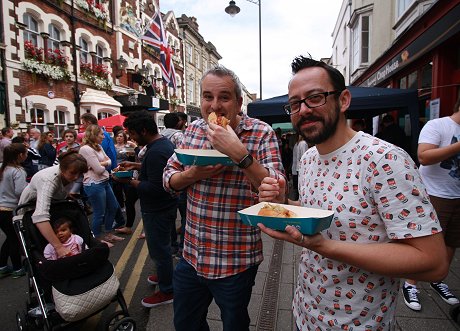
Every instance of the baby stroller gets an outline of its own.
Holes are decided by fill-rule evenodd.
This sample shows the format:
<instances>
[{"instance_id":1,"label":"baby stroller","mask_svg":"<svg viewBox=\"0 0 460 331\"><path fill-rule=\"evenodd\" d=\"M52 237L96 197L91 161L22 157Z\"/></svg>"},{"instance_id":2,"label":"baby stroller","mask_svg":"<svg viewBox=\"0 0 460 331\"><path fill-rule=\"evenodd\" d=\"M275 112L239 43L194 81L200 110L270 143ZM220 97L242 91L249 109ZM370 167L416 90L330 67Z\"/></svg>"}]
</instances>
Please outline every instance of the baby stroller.
<instances>
[{"instance_id":1,"label":"baby stroller","mask_svg":"<svg viewBox=\"0 0 460 331\"><path fill-rule=\"evenodd\" d=\"M88 220L83 210L76 201L67 201L52 202L50 210L51 223L62 217L71 219L73 227L73 233L82 237L87 247L80 254L53 261L46 260L42 254L47 242L33 223L31 217L34 211L35 203L18 206L14 220L14 225L20 241L25 257L25 266L27 270L29 283L29 294L25 311L17 312L16 317L18 330L58 330L77 326L88 318L101 312L113 302L117 302L121 308L104 320L103 330L136 330L136 323L129 315L126 303L119 287L118 279L115 274L113 265L108 261L109 249L106 245L96 240L91 232Z\"/></svg>"}]
</instances>

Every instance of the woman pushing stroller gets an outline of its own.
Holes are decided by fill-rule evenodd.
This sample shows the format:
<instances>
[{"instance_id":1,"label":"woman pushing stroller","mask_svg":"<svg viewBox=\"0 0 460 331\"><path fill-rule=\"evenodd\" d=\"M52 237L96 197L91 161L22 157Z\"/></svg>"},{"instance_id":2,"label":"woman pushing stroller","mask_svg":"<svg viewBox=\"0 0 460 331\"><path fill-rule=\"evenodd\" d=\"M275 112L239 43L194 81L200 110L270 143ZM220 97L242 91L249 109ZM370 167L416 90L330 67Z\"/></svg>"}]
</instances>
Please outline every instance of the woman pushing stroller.
<instances>
[{"instance_id":1,"label":"woman pushing stroller","mask_svg":"<svg viewBox=\"0 0 460 331\"><path fill-rule=\"evenodd\" d=\"M72 150L58 156L59 165L52 166L41 171L35 174L30 183L23 192L19 201L19 205L28 203L32 201L36 200L35 210L32 215L32 220L44 238L52 245L56 252L58 258L65 257L70 253L70 249L63 245L55 233L50 223L50 205L53 200L64 200L69 196L74 183L78 179L88 170L87 162L84 157L78 154L78 152Z\"/></svg>"}]
</instances>

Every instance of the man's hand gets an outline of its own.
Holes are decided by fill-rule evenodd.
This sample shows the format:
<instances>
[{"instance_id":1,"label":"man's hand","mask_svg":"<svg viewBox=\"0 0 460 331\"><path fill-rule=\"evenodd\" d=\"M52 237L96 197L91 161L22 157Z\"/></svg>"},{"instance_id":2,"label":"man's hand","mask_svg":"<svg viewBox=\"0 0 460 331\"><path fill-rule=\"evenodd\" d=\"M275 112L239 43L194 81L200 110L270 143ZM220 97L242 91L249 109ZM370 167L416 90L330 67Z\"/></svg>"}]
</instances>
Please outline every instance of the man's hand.
<instances>
[{"instance_id":1,"label":"man's hand","mask_svg":"<svg viewBox=\"0 0 460 331\"><path fill-rule=\"evenodd\" d=\"M314 250L318 247L323 244L326 239L320 234L310 235L303 235L298 229L293 226L289 225L285 227L285 232L275 230L268 228L259 222L257 225L261 230L261 231L273 238L287 241L300 246Z\"/></svg>"},{"instance_id":2,"label":"man's hand","mask_svg":"<svg viewBox=\"0 0 460 331\"><path fill-rule=\"evenodd\" d=\"M246 147L245 147L229 124L226 129L225 129L218 125L210 123L208 123L207 138L215 149L228 156L235 162L239 162L248 152Z\"/></svg>"},{"instance_id":3,"label":"man's hand","mask_svg":"<svg viewBox=\"0 0 460 331\"><path fill-rule=\"evenodd\" d=\"M183 174L187 177L195 180L196 181L213 177L219 174L225 170L226 166L218 164L219 165L199 166L192 166Z\"/></svg>"},{"instance_id":4,"label":"man's hand","mask_svg":"<svg viewBox=\"0 0 460 331\"><path fill-rule=\"evenodd\" d=\"M119 170L140 170L141 164L141 163L134 162L128 161L124 161L120 163L119 164Z\"/></svg>"},{"instance_id":5,"label":"man's hand","mask_svg":"<svg viewBox=\"0 0 460 331\"><path fill-rule=\"evenodd\" d=\"M269 177L265 177L262 182L258 189L259 193L259 201L285 203L286 182L284 177L280 176L278 180L274 178Z\"/></svg>"}]
</instances>

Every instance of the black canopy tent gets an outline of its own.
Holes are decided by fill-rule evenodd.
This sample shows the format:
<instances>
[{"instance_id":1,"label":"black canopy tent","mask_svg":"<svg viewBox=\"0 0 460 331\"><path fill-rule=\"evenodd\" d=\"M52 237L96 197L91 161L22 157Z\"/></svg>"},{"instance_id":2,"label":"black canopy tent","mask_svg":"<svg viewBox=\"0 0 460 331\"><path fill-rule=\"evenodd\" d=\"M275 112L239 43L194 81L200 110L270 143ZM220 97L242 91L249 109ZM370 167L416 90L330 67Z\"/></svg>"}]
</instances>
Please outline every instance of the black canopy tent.
<instances>
[{"instance_id":1,"label":"black canopy tent","mask_svg":"<svg viewBox=\"0 0 460 331\"><path fill-rule=\"evenodd\" d=\"M351 104L346 114L348 119L356 119L373 117L390 111L399 110L401 114L410 114L411 136L411 145L412 151L416 151L417 147L419 132L419 122L418 95L416 90L367 87L361 87L350 86L346 87L351 91L352 99ZM290 122L290 116L285 113L283 107L288 101L288 95L284 95L255 102L248 104L248 115L262 120L269 124L277 123Z\"/></svg>"}]
</instances>

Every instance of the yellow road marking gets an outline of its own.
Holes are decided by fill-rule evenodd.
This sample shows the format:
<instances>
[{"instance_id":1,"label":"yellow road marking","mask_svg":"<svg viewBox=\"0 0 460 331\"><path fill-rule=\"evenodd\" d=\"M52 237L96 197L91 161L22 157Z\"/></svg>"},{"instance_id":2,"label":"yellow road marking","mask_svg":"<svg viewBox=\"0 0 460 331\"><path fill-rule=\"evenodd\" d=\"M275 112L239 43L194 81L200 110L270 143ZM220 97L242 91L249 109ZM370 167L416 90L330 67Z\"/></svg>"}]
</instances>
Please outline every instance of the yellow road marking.
<instances>
[{"instance_id":1,"label":"yellow road marking","mask_svg":"<svg viewBox=\"0 0 460 331\"><path fill-rule=\"evenodd\" d=\"M144 266L148 255L148 251L146 242L144 242L143 246L132 271L127 283L124 289L124 293L123 294L128 307L129 307L135 290L138 283Z\"/></svg>"},{"instance_id":2,"label":"yellow road marking","mask_svg":"<svg viewBox=\"0 0 460 331\"><path fill-rule=\"evenodd\" d=\"M138 238L138 237L141 233L143 229L143 224L142 220L143 219L139 220L138 224L135 230L131 236L131 238L129 242L125 248L115 267L115 271L118 277L121 277L126 266L127 262L131 255L137 242Z\"/></svg>"}]
</instances>

